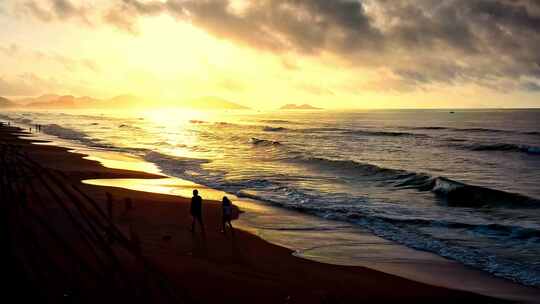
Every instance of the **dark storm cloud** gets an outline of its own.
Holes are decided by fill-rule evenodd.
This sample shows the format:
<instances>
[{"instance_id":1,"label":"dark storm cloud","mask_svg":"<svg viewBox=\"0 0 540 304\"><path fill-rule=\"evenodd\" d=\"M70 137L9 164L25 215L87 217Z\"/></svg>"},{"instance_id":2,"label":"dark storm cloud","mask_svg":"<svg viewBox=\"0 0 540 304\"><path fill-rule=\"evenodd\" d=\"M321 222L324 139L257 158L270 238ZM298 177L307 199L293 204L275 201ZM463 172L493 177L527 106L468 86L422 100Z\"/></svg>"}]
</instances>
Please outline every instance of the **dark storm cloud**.
<instances>
[{"instance_id":1,"label":"dark storm cloud","mask_svg":"<svg viewBox=\"0 0 540 304\"><path fill-rule=\"evenodd\" d=\"M302 0L248 1L243 9L235 10L230 1L206 0L190 0L148 1L124 0L120 6L131 11L130 19L120 22L112 18L111 22L131 31L137 15L152 15L167 13L179 19L189 21L218 37L247 45L254 48L281 53L293 52L314 55L325 51L339 56L352 67L385 67L393 71L392 85L402 79L406 87L443 83L467 82L485 86L495 79L509 79L517 84L521 77L540 77L540 1L530 0L450 0L446 1L430 0L340 0Z\"/></svg>"},{"instance_id":2,"label":"dark storm cloud","mask_svg":"<svg viewBox=\"0 0 540 304\"><path fill-rule=\"evenodd\" d=\"M120 27L129 31L133 30L133 22L136 22L135 13L139 15L153 15L165 12L181 20L187 20L221 38L228 39L257 48L279 52L289 51L293 50L304 53L313 53L328 49L334 49L340 52L354 51L360 47L374 46L381 38L377 30L373 28L360 2L354 1L303 0L275 1L248 1L246 9L241 12L235 12L229 1L217 1L171 0L164 2L155 1L145 2L130 0L125 0L116 8L112 12L120 8L124 12L128 11L129 18L124 19ZM118 26L117 19L113 18L112 23Z\"/></svg>"},{"instance_id":3,"label":"dark storm cloud","mask_svg":"<svg viewBox=\"0 0 540 304\"><path fill-rule=\"evenodd\" d=\"M418 85L438 83L452 84L457 83L472 83L491 88L494 81L502 79L511 80L516 88L521 87L517 84L523 76L539 77L540 69L538 65L540 50L540 17L537 1L468 0L434 1L427 0L421 1L383 1L366 1L377 15L375 19L385 37L386 51L382 57L387 58L388 67L394 70L396 74L408 82L414 80Z\"/></svg>"},{"instance_id":4,"label":"dark storm cloud","mask_svg":"<svg viewBox=\"0 0 540 304\"><path fill-rule=\"evenodd\" d=\"M378 2L372 1L374 6L381 12L379 18L389 22L385 29L386 33L386 40L396 42L399 47L429 49L435 47L439 42L470 53L477 51L475 38L468 23L461 20L463 16L460 7L456 5L445 5L443 1L437 2L429 1L425 1L422 6L421 2L413 1L382 1Z\"/></svg>"},{"instance_id":5,"label":"dark storm cloud","mask_svg":"<svg viewBox=\"0 0 540 304\"><path fill-rule=\"evenodd\" d=\"M524 79L540 79L540 1L536 0L278 0L244 1L239 7L235 1L219 0L170 0L166 1L150 0L115 0L106 11L98 13L106 22L136 35L138 17L168 14L179 20L190 22L215 36L257 49L283 55L299 54L315 56L325 53L340 57L346 68L360 68L383 69L390 72L389 85L406 88L443 84L456 84L471 83L486 87L493 87L496 82L513 83L513 87L523 89L527 87ZM42 21L72 18L86 18L89 9L66 0L49 0L49 6L41 6L32 1L25 3L26 10ZM384 89L384 78L375 86Z\"/></svg>"}]
</instances>

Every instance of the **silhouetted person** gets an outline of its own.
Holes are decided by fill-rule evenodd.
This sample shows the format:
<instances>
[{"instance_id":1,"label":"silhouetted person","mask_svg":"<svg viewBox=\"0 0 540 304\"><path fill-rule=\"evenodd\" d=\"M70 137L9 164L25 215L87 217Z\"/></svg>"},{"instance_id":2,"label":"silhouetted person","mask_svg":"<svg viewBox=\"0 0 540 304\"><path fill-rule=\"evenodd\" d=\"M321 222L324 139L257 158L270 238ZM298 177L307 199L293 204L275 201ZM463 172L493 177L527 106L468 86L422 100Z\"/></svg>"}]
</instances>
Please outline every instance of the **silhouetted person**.
<instances>
[{"instance_id":1,"label":"silhouetted person","mask_svg":"<svg viewBox=\"0 0 540 304\"><path fill-rule=\"evenodd\" d=\"M198 222L201 228L201 230L203 234L205 233L203 221L202 216L202 197L198 195L198 190L193 190L193 196L191 200L190 211L192 218L192 222L191 231L194 232L195 230L195 226L196 222Z\"/></svg>"},{"instance_id":2,"label":"silhouetted person","mask_svg":"<svg viewBox=\"0 0 540 304\"><path fill-rule=\"evenodd\" d=\"M232 209L233 211L232 203L225 195L222 200L222 228L221 232L225 233L226 225L228 224L230 231L233 232L233 227L231 222L232 216Z\"/></svg>"}]
</instances>

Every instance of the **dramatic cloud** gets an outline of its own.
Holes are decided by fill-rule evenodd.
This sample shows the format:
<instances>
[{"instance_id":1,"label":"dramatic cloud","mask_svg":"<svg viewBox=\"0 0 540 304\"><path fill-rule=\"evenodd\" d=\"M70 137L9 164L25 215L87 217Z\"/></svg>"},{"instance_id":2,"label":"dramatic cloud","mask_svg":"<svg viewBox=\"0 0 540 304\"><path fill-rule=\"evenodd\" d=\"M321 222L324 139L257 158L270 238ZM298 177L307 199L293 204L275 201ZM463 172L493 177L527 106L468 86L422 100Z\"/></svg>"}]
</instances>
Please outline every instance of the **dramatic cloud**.
<instances>
[{"instance_id":1,"label":"dramatic cloud","mask_svg":"<svg viewBox=\"0 0 540 304\"><path fill-rule=\"evenodd\" d=\"M133 34L138 34L138 17L167 14L182 22L189 22L217 37L256 49L274 53L285 58L294 55L315 57L322 55L329 55L339 59L342 68L366 68L384 71L378 78L365 82L362 86L388 90L410 90L439 84L454 85L467 83L492 88L503 82L513 88L530 91L531 84L540 78L540 2L536 0L285 0L117 0L95 12L87 5L76 5L67 0L43 0L42 2L28 1L20 5L18 9L43 21L71 19L90 20L90 15L99 17L102 21ZM285 60L283 66L295 69L294 65Z\"/></svg>"},{"instance_id":2,"label":"dramatic cloud","mask_svg":"<svg viewBox=\"0 0 540 304\"><path fill-rule=\"evenodd\" d=\"M146 1L126 0L109 13L107 20L117 26L133 33L137 17L167 13L183 21L188 21L218 37L234 41L254 48L281 53L295 52L300 54L315 55L325 52L336 55L352 66L375 67L386 67L392 71L389 83L396 87L411 88L436 83L472 82L484 86L494 79L511 78L518 83L521 77L540 77L540 6L538 1L468 0L437 1L433 0L368 0L364 1L342 0L306 0L248 1L194 0Z\"/></svg>"},{"instance_id":3,"label":"dramatic cloud","mask_svg":"<svg viewBox=\"0 0 540 304\"><path fill-rule=\"evenodd\" d=\"M480 82L494 78L517 78L527 76L540 77L540 18L538 2L534 1L455 0L451 1L387 1L377 2L383 19L392 18L385 28L386 44L391 44L393 50L401 50L407 58L413 53L430 56L413 60L409 66L405 65L407 72L405 76L415 75L423 81L450 81L459 80ZM397 54L393 54L396 59Z\"/></svg>"},{"instance_id":4,"label":"dramatic cloud","mask_svg":"<svg viewBox=\"0 0 540 304\"><path fill-rule=\"evenodd\" d=\"M179 19L191 22L217 36L261 49L283 52L292 50L304 53L314 53L327 49L331 49L341 52L353 51L362 47L374 48L381 39L378 31L372 27L361 3L354 1L334 1L320 0L288 1L195 1L191 0L161 1L146 1L126 0L106 14L106 20L132 33L135 26L137 16L154 15L162 13L168 13Z\"/></svg>"},{"instance_id":5,"label":"dramatic cloud","mask_svg":"<svg viewBox=\"0 0 540 304\"><path fill-rule=\"evenodd\" d=\"M16 14L17 13L24 16L31 16L44 22L48 22L60 20L77 19L88 25L92 24L90 16L92 12L92 7L85 4L77 6L68 0L51 0L43 2L34 0L32 1L20 1L15 7Z\"/></svg>"}]
</instances>

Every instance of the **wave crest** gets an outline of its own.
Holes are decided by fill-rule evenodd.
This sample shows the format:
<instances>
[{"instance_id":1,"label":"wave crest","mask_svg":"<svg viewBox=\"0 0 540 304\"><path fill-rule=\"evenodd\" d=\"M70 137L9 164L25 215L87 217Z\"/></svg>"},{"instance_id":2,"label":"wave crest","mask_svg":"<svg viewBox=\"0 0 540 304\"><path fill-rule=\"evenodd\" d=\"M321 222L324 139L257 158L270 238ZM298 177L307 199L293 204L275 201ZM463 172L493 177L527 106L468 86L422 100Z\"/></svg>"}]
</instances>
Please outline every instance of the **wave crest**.
<instances>
[{"instance_id":1,"label":"wave crest","mask_svg":"<svg viewBox=\"0 0 540 304\"><path fill-rule=\"evenodd\" d=\"M87 134L73 129L63 127L59 125L55 124L50 124L42 127L43 132L47 133L47 134L56 136L63 139L76 140L82 140L89 137L88 136Z\"/></svg>"},{"instance_id":2,"label":"wave crest","mask_svg":"<svg viewBox=\"0 0 540 304\"><path fill-rule=\"evenodd\" d=\"M529 131L507 130L502 129L480 128L458 128L448 127L430 126L425 127L416 127L408 128L406 129L423 130L445 130L457 132L473 132L478 133L482 132L495 133L520 134L531 135L540 135L540 131Z\"/></svg>"},{"instance_id":3,"label":"wave crest","mask_svg":"<svg viewBox=\"0 0 540 304\"><path fill-rule=\"evenodd\" d=\"M282 145L279 141L275 141L263 139L252 137L249 142L256 146L278 146Z\"/></svg>"},{"instance_id":4,"label":"wave crest","mask_svg":"<svg viewBox=\"0 0 540 304\"><path fill-rule=\"evenodd\" d=\"M419 134L406 132L384 131L379 131L357 130L352 130L350 131L344 131L343 134L359 135L364 136L376 136L397 137L429 137L428 135L424 134Z\"/></svg>"},{"instance_id":5,"label":"wave crest","mask_svg":"<svg viewBox=\"0 0 540 304\"><path fill-rule=\"evenodd\" d=\"M151 162L155 164L166 174L175 176L176 175L182 176L187 171L198 169L202 164L210 162L208 160L182 157L180 157L164 154L153 151L149 151L144 157L145 161Z\"/></svg>"},{"instance_id":6,"label":"wave crest","mask_svg":"<svg viewBox=\"0 0 540 304\"><path fill-rule=\"evenodd\" d=\"M326 170L338 170L348 175L354 175L391 185L397 188L411 189L415 189L419 191L428 191L432 192L451 206L482 207L540 207L540 201L523 195L479 186L471 185L438 176L432 176L428 174L396 169L385 168L371 164L357 162L350 160L336 160L314 157L296 157L291 160L298 162L303 162L310 165L314 165Z\"/></svg>"},{"instance_id":7,"label":"wave crest","mask_svg":"<svg viewBox=\"0 0 540 304\"><path fill-rule=\"evenodd\" d=\"M278 132L287 130L287 128L281 127L277 127L265 126L264 128L263 126L263 131L270 132Z\"/></svg>"},{"instance_id":8,"label":"wave crest","mask_svg":"<svg viewBox=\"0 0 540 304\"><path fill-rule=\"evenodd\" d=\"M464 147L473 151L502 151L517 152L521 152L531 154L540 154L540 147L534 146L514 144L502 143L497 143L493 144L475 144L466 146Z\"/></svg>"}]
</instances>

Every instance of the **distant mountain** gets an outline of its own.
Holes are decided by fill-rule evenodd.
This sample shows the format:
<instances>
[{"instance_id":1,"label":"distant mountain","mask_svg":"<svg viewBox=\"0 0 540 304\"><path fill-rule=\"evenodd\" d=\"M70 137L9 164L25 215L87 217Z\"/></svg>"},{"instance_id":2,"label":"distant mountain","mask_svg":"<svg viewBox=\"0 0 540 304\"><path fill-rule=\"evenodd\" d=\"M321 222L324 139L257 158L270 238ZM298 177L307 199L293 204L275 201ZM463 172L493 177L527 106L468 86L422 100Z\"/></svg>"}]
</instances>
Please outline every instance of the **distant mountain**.
<instances>
[{"instance_id":1,"label":"distant mountain","mask_svg":"<svg viewBox=\"0 0 540 304\"><path fill-rule=\"evenodd\" d=\"M13 107L17 105L10 100L6 98L2 97L0 97L0 108L4 108Z\"/></svg>"},{"instance_id":2,"label":"distant mountain","mask_svg":"<svg viewBox=\"0 0 540 304\"><path fill-rule=\"evenodd\" d=\"M77 97L70 95L64 95L62 96L54 94L48 94L46 95L18 100L18 102L21 106L31 108L82 108L97 101L96 99L89 97Z\"/></svg>"},{"instance_id":3,"label":"distant mountain","mask_svg":"<svg viewBox=\"0 0 540 304\"><path fill-rule=\"evenodd\" d=\"M279 109L284 110L319 110L322 108L315 107L311 105L307 104L298 105L294 104L286 104Z\"/></svg>"},{"instance_id":4,"label":"distant mountain","mask_svg":"<svg viewBox=\"0 0 540 304\"><path fill-rule=\"evenodd\" d=\"M188 107L200 109L228 109L232 110L241 109L249 109L249 108L239 104L231 102L221 98L217 97L207 96L208 97L203 97L191 100L182 104Z\"/></svg>"},{"instance_id":5,"label":"distant mountain","mask_svg":"<svg viewBox=\"0 0 540 304\"><path fill-rule=\"evenodd\" d=\"M88 109L115 108L119 109L124 108L145 107L145 100L133 95L121 95L108 99L98 99L86 96L80 97L69 95L64 95L48 94L36 97L21 99L16 102L25 108L58 109L62 108L77 109ZM179 105L187 107L199 109L248 109L247 107L216 97L204 97L196 99L190 100Z\"/></svg>"},{"instance_id":6,"label":"distant mountain","mask_svg":"<svg viewBox=\"0 0 540 304\"><path fill-rule=\"evenodd\" d=\"M36 100L27 104L26 103L26 107L39 108L72 108L76 106L76 97L69 95L64 96L59 96L56 98L43 98L43 99L39 97L35 99Z\"/></svg>"},{"instance_id":7,"label":"distant mountain","mask_svg":"<svg viewBox=\"0 0 540 304\"><path fill-rule=\"evenodd\" d=\"M54 94L45 94L47 95L43 95L36 97L32 97L28 98L18 99L17 102L24 105L35 103L43 103L53 101L61 97L60 95Z\"/></svg>"},{"instance_id":8,"label":"distant mountain","mask_svg":"<svg viewBox=\"0 0 540 304\"><path fill-rule=\"evenodd\" d=\"M54 108L76 108L80 109L91 108L121 108L138 106L142 104L142 99L131 95L122 95L114 97L110 99L98 99L86 96L81 97L77 97L70 95L64 95L48 94L37 97L21 99L18 102L25 107L30 108L45 108L49 109Z\"/></svg>"}]
</instances>

